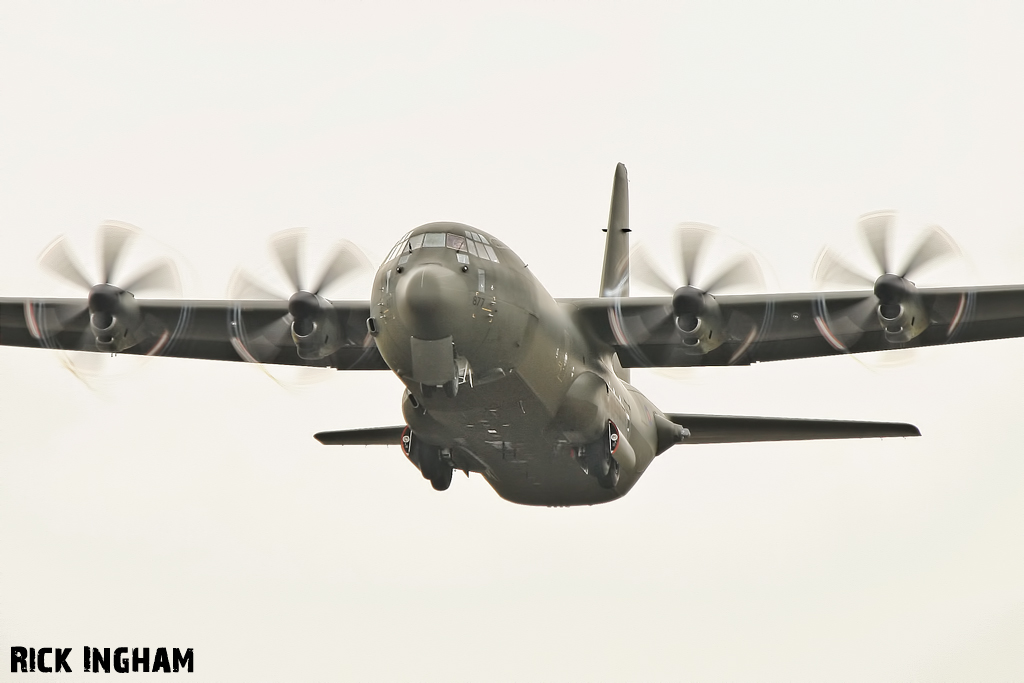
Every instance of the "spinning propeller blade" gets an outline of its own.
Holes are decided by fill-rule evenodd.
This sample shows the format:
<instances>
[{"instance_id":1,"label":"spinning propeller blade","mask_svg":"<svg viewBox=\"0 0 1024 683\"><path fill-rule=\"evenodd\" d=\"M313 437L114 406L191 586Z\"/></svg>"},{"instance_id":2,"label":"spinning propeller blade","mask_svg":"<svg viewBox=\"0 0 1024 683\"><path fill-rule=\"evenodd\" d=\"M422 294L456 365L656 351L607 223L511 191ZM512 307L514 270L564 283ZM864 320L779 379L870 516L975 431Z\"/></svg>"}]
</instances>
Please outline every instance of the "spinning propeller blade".
<instances>
[{"instance_id":1,"label":"spinning propeller blade","mask_svg":"<svg viewBox=\"0 0 1024 683\"><path fill-rule=\"evenodd\" d=\"M814 281L823 288L871 288L864 298L834 311L824 310L823 322L848 351L866 331L879 329L878 314L879 308L887 305L896 310L900 301L914 286L910 278L927 267L947 258L960 254L960 250L950 236L938 226L930 226L924 229L905 261L905 266L897 271L893 262L891 247L897 223L897 215L889 210L865 214L858 220L857 227L872 259L876 274L873 278L850 265L846 259L827 246L820 254L813 270Z\"/></svg>"},{"instance_id":2,"label":"spinning propeller blade","mask_svg":"<svg viewBox=\"0 0 1024 683\"><path fill-rule=\"evenodd\" d=\"M274 261L287 281L291 293L287 295L261 282L245 270L236 271L229 286L228 294L232 298L288 302L288 312L266 323L264 317L251 331L241 324L237 341L244 349L246 359L264 363L271 362L277 357L293 330L305 335L311 330L313 317L318 313L323 291L369 268L369 261L355 245L347 241L339 242L324 265L320 277L309 286L304 280L302 264L307 242L307 230L300 228L279 232L271 237L270 250Z\"/></svg>"},{"instance_id":3,"label":"spinning propeller blade","mask_svg":"<svg viewBox=\"0 0 1024 683\"><path fill-rule=\"evenodd\" d=\"M697 223L683 223L676 228L673 238L673 248L668 252L674 256L674 271L678 274L676 279L667 276L664 269L645 245L641 245L631 254L630 273L639 282L662 294L673 298L672 305L665 308L664 312L656 316L633 316L619 321L634 347L647 341L655 330L664 328L668 320L676 318L679 330L695 330L698 319L716 294L732 289L764 289L763 273L757 258L751 253L744 253L717 267L710 267L709 248L719 235L715 227Z\"/></svg>"},{"instance_id":4,"label":"spinning propeller blade","mask_svg":"<svg viewBox=\"0 0 1024 683\"><path fill-rule=\"evenodd\" d=\"M65 237L61 235L52 242L39 257L39 262L42 267L58 277L87 290L93 285L83 272L70 250Z\"/></svg>"},{"instance_id":5,"label":"spinning propeller blade","mask_svg":"<svg viewBox=\"0 0 1024 683\"><path fill-rule=\"evenodd\" d=\"M645 245L641 245L632 253L630 263L631 275L644 284L666 295L671 295L683 287L693 287L705 293L714 294L730 288L764 288L763 272L756 258L751 252L735 258L727 265L721 267L710 276L699 277L707 268L707 257L705 250L712 239L719 235L718 230L712 226L696 223L683 223L678 226L673 237L678 279L674 280L666 276L662 268Z\"/></svg>"},{"instance_id":6,"label":"spinning propeller blade","mask_svg":"<svg viewBox=\"0 0 1024 683\"><path fill-rule=\"evenodd\" d=\"M293 291L299 291L304 289L299 266L299 254L303 252L307 234L304 229L297 228L280 232L272 236L270 243L271 250L276 259L277 263L286 276Z\"/></svg>"},{"instance_id":7,"label":"spinning propeller blade","mask_svg":"<svg viewBox=\"0 0 1024 683\"><path fill-rule=\"evenodd\" d=\"M65 236L58 236L40 255L39 262L42 267L56 276L84 290L87 295L79 304L51 306L39 316L39 331L46 345L67 351L97 351L97 334L89 324L90 314L99 311L109 320L121 298L145 291L164 291L171 295L180 294L181 287L176 266L169 258L157 259L131 277L120 281L119 274L123 268L128 247L142 234L137 227L122 222L108 221L99 226L96 237L99 278L95 281L87 275L75 256ZM82 379L96 371L100 357L108 354L90 354L86 357L74 359L66 357L63 363ZM138 343L145 343L148 335L139 324L131 328L140 335Z\"/></svg>"}]
</instances>

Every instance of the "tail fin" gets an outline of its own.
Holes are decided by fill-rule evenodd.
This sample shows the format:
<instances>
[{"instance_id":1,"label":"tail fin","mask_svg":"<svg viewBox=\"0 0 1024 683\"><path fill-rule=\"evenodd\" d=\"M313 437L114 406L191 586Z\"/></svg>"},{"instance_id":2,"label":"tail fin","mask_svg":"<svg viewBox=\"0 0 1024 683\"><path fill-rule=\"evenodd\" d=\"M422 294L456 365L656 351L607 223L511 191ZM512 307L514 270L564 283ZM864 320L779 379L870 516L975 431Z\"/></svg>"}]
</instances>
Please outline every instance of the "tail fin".
<instances>
[{"instance_id":1,"label":"tail fin","mask_svg":"<svg viewBox=\"0 0 1024 683\"><path fill-rule=\"evenodd\" d=\"M604 260L600 296L605 297L624 297L629 295L629 207L627 171L623 163L618 163L615 172L609 216ZM624 382L630 382L630 371L623 368L617 356L613 354L612 361L614 373Z\"/></svg>"},{"instance_id":2,"label":"tail fin","mask_svg":"<svg viewBox=\"0 0 1024 683\"><path fill-rule=\"evenodd\" d=\"M627 171L623 163L619 163L616 168L614 179L607 232L606 244L600 295L604 297L615 296L629 296L629 207Z\"/></svg>"}]
</instances>

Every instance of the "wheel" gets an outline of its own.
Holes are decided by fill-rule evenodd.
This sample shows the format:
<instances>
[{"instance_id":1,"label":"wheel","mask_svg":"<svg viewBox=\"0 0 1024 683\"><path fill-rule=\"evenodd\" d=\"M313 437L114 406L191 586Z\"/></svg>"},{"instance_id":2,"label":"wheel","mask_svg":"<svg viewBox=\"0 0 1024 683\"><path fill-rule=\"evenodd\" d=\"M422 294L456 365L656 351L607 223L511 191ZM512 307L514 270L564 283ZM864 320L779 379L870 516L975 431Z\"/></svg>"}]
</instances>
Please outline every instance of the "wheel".
<instances>
[{"instance_id":1,"label":"wheel","mask_svg":"<svg viewBox=\"0 0 1024 683\"><path fill-rule=\"evenodd\" d=\"M422 476L426 479L431 480L436 475L437 465L437 459L432 456L425 456L427 457L422 457L419 464Z\"/></svg>"},{"instance_id":2,"label":"wheel","mask_svg":"<svg viewBox=\"0 0 1024 683\"><path fill-rule=\"evenodd\" d=\"M611 469L613 460L596 445L589 448L586 454L588 467L587 470L590 475L595 477L600 481L608 476Z\"/></svg>"},{"instance_id":3,"label":"wheel","mask_svg":"<svg viewBox=\"0 0 1024 683\"><path fill-rule=\"evenodd\" d=\"M437 387L433 385L421 384L422 393L425 399L429 399L433 397L436 392Z\"/></svg>"},{"instance_id":4,"label":"wheel","mask_svg":"<svg viewBox=\"0 0 1024 683\"><path fill-rule=\"evenodd\" d=\"M618 464L613 458L609 457L607 462L608 466L602 474L597 474L596 477L600 486L606 489L613 489L618 482L620 469Z\"/></svg>"},{"instance_id":5,"label":"wheel","mask_svg":"<svg viewBox=\"0 0 1024 683\"><path fill-rule=\"evenodd\" d=\"M438 491L443 491L448 489L452 481L453 473L453 468L445 463L439 462L439 465L434 474L430 479L433 488Z\"/></svg>"},{"instance_id":6,"label":"wheel","mask_svg":"<svg viewBox=\"0 0 1024 683\"><path fill-rule=\"evenodd\" d=\"M412 443L412 458L420 470L423 477L428 480L434 477L442 464L438 448L414 439Z\"/></svg>"},{"instance_id":7,"label":"wheel","mask_svg":"<svg viewBox=\"0 0 1024 683\"><path fill-rule=\"evenodd\" d=\"M455 398L458 392L458 382L457 378L453 378L453 379L447 382L443 386L444 392L447 397L451 399Z\"/></svg>"}]
</instances>

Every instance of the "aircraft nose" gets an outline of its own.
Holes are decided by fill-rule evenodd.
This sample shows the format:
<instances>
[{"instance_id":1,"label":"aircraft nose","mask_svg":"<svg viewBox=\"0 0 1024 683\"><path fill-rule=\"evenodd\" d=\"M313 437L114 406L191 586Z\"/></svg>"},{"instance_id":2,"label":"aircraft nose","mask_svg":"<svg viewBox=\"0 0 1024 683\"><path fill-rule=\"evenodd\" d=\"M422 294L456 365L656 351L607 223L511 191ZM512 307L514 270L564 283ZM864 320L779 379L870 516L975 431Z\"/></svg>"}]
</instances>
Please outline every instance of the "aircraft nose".
<instances>
[{"instance_id":1,"label":"aircraft nose","mask_svg":"<svg viewBox=\"0 0 1024 683\"><path fill-rule=\"evenodd\" d=\"M452 335L455 322L456 309L463 301L466 289L462 278L452 271L437 264L427 264L417 265L400 279L396 289L396 300L398 313L416 338L426 340L440 339Z\"/></svg>"}]
</instances>

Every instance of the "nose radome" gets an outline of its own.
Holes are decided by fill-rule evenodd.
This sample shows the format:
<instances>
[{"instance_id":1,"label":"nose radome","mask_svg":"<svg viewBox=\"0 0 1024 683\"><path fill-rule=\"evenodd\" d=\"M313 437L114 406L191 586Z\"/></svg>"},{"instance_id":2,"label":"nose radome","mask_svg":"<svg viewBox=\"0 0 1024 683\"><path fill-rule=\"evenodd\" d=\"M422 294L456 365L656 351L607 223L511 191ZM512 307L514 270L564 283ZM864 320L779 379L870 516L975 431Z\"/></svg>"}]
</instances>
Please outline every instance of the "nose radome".
<instances>
[{"instance_id":1,"label":"nose radome","mask_svg":"<svg viewBox=\"0 0 1024 683\"><path fill-rule=\"evenodd\" d=\"M426 340L440 339L452 334L455 321L455 312L462 303L466 289L462 279L455 273L437 264L423 264L413 268L399 279L396 291L398 313L416 338Z\"/></svg>"}]
</instances>

